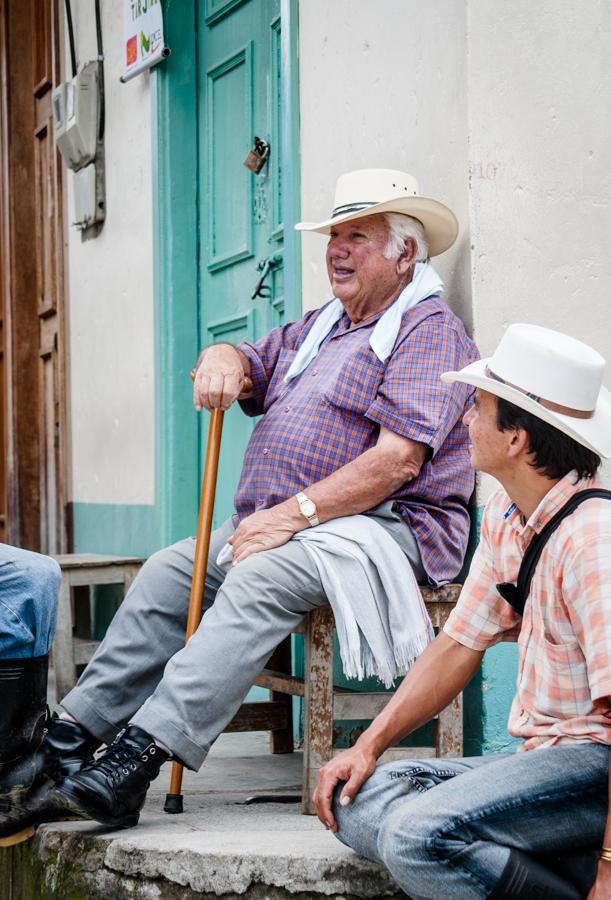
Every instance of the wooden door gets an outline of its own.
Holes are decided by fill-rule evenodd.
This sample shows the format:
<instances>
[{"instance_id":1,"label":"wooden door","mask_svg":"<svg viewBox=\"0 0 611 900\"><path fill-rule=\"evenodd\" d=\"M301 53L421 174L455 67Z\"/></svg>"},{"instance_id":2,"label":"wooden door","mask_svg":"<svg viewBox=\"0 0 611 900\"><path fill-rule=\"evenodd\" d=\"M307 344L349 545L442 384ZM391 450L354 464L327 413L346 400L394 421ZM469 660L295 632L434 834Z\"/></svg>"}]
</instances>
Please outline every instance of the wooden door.
<instances>
[{"instance_id":1,"label":"wooden door","mask_svg":"<svg viewBox=\"0 0 611 900\"><path fill-rule=\"evenodd\" d=\"M199 59L199 120L200 316L202 345L223 341L236 344L244 339L255 340L284 320L284 241L282 215L282 150L281 31L280 0L200 0ZM236 407L226 415L214 523L216 527L233 511L233 498L242 463L243 453L254 424ZM242 164L257 135L270 144L269 160L258 175L251 172ZM269 264L262 294L253 299L252 292L268 260Z\"/></svg>"},{"instance_id":2,"label":"wooden door","mask_svg":"<svg viewBox=\"0 0 611 900\"><path fill-rule=\"evenodd\" d=\"M0 198L3 240L0 248L1 308L4 341L1 431L6 439L5 467L0 499L5 491L5 540L52 554L68 549L65 512L67 495L66 428L66 401L64 359L64 321L63 244L61 167L54 142L51 112L51 94L61 75L61 17L59 0L0 0L0 54L4 71L0 112L3 140L4 190Z\"/></svg>"}]
</instances>

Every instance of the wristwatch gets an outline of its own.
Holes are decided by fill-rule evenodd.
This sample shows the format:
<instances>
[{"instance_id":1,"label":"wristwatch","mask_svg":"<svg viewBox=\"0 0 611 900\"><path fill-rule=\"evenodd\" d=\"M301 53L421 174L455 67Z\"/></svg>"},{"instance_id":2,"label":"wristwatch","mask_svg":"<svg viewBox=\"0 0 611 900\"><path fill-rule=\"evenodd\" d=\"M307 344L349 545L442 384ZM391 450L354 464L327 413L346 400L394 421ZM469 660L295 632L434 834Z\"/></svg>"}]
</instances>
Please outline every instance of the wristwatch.
<instances>
[{"instance_id":1,"label":"wristwatch","mask_svg":"<svg viewBox=\"0 0 611 900\"><path fill-rule=\"evenodd\" d=\"M306 518L312 527L320 524L315 503L302 492L300 492L295 495L302 515Z\"/></svg>"}]
</instances>

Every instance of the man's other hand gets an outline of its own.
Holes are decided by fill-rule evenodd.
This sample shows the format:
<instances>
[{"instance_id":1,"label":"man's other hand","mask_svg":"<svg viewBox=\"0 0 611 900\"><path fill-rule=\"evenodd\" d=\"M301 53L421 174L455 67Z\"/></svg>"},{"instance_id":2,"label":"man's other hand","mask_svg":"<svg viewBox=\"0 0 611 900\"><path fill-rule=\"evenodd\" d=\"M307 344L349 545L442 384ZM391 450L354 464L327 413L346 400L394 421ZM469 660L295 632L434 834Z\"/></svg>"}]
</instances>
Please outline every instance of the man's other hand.
<instances>
[{"instance_id":1,"label":"man's other hand","mask_svg":"<svg viewBox=\"0 0 611 900\"><path fill-rule=\"evenodd\" d=\"M241 356L235 348L228 344L218 344L210 347L201 353L197 361L193 390L193 400L195 408L199 411L203 408L209 411L216 408L227 410L243 391L245 379L245 374Z\"/></svg>"},{"instance_id":2,"label":"man's other hand","mask_svg":"<svg viewBox=\"0 0 611 900\"><path fill-rule=\"evenodd\" d=\"M295 499L291 499L268 509L260 510L243 519L232 536L228 540L232 547L233 553L233 564L239 563L254 553L272 549L286 543L297 532L308 526L306 520L300 515L298 505Z\"/></svg>"},{"instance_id":3,"label":"man's other hand","mask_svg":"<svg viewBox=\"0 0 611 900\"><path fill-rule=\"evenodd\" d=\"M345 751L333 759L319 771L317 785L313 795L313 801L318 817L325 827L337 832L338 827L332 812L332 801L334 790L339 782L346 782L340 794L339 801L342 807L352 802L362 785L373 773L376 767L376 756L371 752L357 745Z\"/></svg>"}]
</instances>

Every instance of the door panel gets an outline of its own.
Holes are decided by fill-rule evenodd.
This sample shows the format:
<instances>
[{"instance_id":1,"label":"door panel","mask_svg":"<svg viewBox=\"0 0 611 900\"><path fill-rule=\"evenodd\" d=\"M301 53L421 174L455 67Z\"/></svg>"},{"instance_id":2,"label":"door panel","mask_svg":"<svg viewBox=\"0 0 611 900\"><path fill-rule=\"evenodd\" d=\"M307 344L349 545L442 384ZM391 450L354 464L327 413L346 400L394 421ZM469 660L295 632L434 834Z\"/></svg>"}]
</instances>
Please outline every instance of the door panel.
<instances>
[{"instance_id":1,"label":"door panel","mask_svg":"<svg viewBox=\"0 0 611 900\"><path fill-rule=\"evenodd\" d=\"M0 0L0 161L2 169L0 196L0 319L3 325L0 435L3 443L3 466L0 472L0 517L4 516L0 538L33 549L66 552L68 542L65 513L67 486L64 327L62 191L61 171L51 125L51 92L61 78L61 5L59 0Z\"/></svg>"},{"instance_id":2,"label":"door panel","mask_svg":"<svg viewBox=\"0 0 611 900\"><path fill-rule=\"evenodd\" d=\"M200 83L199 118L200 149L200 291L199 298L201 338L204 346L221 341L255 340L284 320L281 128L282 120L280 0L229 0L217 3L204 0L199 33ZM254 424L236 408L226 416L214 521L215 527L233 512L233 498L242 463L243 453ZM259 174L254 174L242 164L257 135L270 143L270 158ZM262 296L250 299L261 272L257 267L272 257ZM208 421L202 416L203 431Z\"/></svg>"}]
</instances>

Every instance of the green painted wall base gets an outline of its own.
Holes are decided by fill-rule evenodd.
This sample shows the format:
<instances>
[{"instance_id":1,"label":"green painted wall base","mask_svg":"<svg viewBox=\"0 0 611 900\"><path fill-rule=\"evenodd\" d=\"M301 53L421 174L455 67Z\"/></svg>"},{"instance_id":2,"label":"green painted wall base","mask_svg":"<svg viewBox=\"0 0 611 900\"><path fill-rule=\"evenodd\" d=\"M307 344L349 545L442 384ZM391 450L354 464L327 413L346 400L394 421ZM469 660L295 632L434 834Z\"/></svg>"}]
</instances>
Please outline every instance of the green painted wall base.
<instances>
[{"instance_id":1,"label":"green painted wall base","mask_svg":"<svg viewBox=\"0 0 611 900\"><path fill-rule=\"evenodd\" d=\"M116 555L128 555L147 556L159 548L159 530L157 510L153 505L104 504L73 503L72 508L74 543L74 551L78 553L102 553Z\"/></svg>"}]
</instances>

